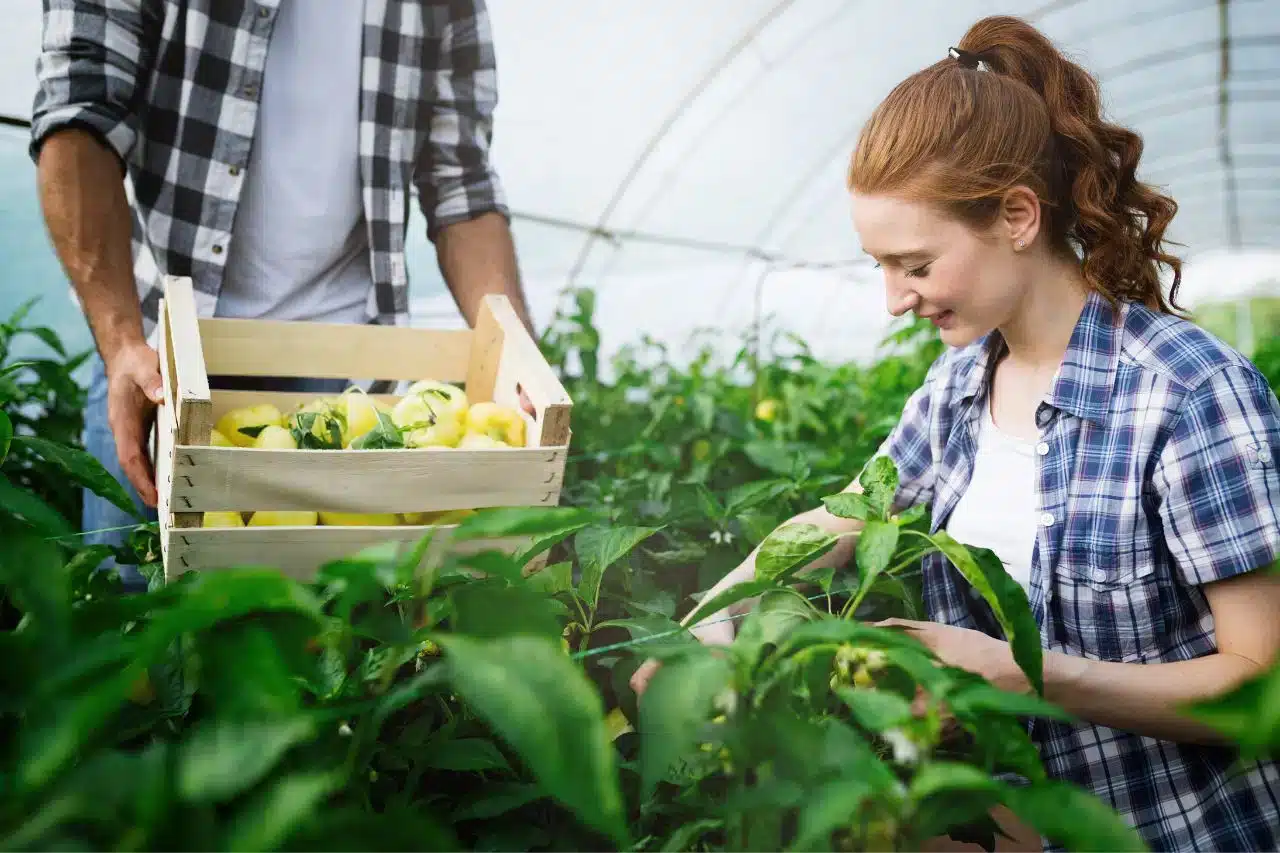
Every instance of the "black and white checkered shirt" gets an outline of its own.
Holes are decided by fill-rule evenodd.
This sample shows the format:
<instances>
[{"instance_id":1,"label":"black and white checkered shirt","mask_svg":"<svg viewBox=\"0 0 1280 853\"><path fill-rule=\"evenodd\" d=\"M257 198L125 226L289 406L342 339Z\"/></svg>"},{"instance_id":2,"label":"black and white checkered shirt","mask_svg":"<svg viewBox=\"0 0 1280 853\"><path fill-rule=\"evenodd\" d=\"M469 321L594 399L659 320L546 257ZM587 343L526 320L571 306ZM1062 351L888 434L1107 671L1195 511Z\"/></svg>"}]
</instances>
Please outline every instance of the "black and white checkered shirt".
<instances>
[{"instance_id":1,"label":"black and white checkered shirt","mask_svg":"<svg viewBox=\"0 0 1280 853\"><path fill-rule=\"evenodd\" d=\"M200 313L211 314L222 284L226 253L254 134L268 45L281 0L44 0L43 36L33 114L32 156L50 133L73 125L93 132L119 154L126 168L133 202L135 272L148 334L154 326L159 296L158 272L193 278ZM488 159L497 89L495 58L485 0L359 0L365 6L359 131L359 154L364 212L369 225L373 286L368 315L382 324L408 323L408 281L404 252L411 188L416 186L432 240L442 227L492 210L508 216L502 189Z\"/></svg>"}]
</instances>

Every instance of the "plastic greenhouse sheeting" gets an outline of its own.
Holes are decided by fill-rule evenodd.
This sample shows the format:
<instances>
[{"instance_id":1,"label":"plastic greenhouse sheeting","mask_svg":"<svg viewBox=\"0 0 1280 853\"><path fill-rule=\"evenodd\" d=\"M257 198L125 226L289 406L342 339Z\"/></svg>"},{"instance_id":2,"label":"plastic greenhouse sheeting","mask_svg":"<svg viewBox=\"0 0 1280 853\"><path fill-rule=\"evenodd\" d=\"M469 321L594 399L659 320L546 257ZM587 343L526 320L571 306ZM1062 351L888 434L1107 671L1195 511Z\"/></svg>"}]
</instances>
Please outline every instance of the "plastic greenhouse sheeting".
<instances>
[{"instance_id":1,"label":"plastic greenhouse sheeting","mask_svg":"<svg viewBox=\"0 0 1280 853\"><path fill-rule=\"evenodd\" d=\"M761 311L803 337L824 357L868 357L888 322L881 283L859 251L843 186L844 167L858 130L877 101L903 76L941 57L992 4L975 0L880 3L834 0L488 0L497 44L501 93L493 153L514 211L518 247L535 318L545 323L566 283L597 288L599 318L608 348L633 341L642 332L678 347L696 328L715 326L734 347ZM1171 233L1185 256L1206 255L1186 271L1185 303L1251 289L1267 275L1280 276L1280 4L1269 0L1230 0L1222 32L1219 0L1038 0L1011 0L998 10L1029 18L1099 75L1111 115L1145 134L1143 178L1162 184L1182 205ZM11 21L0 36L0 114L27 116L39 33L39 5L6 0ZM423 323L461 322L439 278L418 218L410 251L416 314Z\"/></svg>"}]
</instances>

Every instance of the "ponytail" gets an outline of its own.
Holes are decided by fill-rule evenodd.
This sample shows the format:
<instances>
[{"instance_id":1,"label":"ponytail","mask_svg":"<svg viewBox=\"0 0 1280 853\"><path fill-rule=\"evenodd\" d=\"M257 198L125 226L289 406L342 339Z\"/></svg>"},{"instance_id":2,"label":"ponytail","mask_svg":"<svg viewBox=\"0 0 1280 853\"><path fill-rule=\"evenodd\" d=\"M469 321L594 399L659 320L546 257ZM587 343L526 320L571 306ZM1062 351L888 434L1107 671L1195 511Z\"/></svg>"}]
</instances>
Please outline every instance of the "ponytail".
<instances>
[{"instance_id":1,"label":"ponytail","mask_svg":"<svg viewBox=\"0 0 1280 853\"><path fill-rule=\"evenodd\" d=\"M960 41L958 56L982 61L980 66L952 55L902 81L879 106L863 130L849 170L850 189L865 193L896 193L939 204L976 227L990 223L1006 190L1023 183L1039 195L1053 248L1079 256L1086 285L1113 303L1131 299L1168 314L1180 310L1175 300L1181 280L1181 261L1165 249L1164 234L1178 207L1175 201L1135 178L1144 143L1137 133L1102 118L1098 83L1087 71L1064 56L1042 33L1018 18L992 15L975 23ZM1163 264L1174 274L1167 299L1163 291L1158 268Z\"/></svg>"}]
</instances>

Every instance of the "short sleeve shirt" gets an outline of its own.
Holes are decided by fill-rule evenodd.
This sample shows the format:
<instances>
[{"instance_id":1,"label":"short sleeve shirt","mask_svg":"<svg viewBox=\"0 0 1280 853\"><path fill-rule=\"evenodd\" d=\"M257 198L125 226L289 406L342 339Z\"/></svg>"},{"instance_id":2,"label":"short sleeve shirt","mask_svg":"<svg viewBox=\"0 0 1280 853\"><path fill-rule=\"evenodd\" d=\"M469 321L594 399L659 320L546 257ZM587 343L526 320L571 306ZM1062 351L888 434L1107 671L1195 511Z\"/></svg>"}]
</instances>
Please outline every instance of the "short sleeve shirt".
<instances>
[{"instance_id":1,"label":"short sleeve shirt","mask_svg":"<svg viewBox=\"0 0 1280 853\"><path fill-rule=\"evenodd\" d=\"M1028 597L1047 650L1099 660L1144 664L1186 660L1216 652L1214 625L1201 585L1272 565L1280 555L1280 403L1262 375L1245 357L1189 321L1124 301L1114 310L1103 298L1090 294L1050 391L1037 410L1036 538ZM1092 790L1119 811L1155 849L1254 850L1280 847L1280 764L1257 761L1236 774L1236 753L1228 748L1169 743L1099 725L1036 720L1029 725L1049 774ZM942 530L972 475L978 426L1001 337L995 332L966 347L947 350L934 364L879 453L891 457L899 469L898 507L930 503L932 531ZM931 620L1003 635L989 607L942 555L931 555L924 563L924 600Z\"/></svg>"}]
</instances>

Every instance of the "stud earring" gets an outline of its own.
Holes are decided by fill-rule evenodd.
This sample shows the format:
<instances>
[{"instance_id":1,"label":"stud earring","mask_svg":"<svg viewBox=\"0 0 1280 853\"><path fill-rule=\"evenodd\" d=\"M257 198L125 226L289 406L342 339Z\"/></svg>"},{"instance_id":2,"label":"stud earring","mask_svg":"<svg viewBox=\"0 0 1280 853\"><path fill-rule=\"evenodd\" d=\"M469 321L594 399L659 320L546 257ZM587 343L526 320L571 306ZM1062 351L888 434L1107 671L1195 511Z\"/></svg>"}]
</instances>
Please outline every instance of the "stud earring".
<instances>
[{"instance_id":1,"label":"stud earring","mask_svg":"<svg viewBox=\"0 0 1280 853\"><path fill-rule=\"evenodd\" d=\"M1017 248L1020 249L1024 249L1026 245L1025 240L1019 240L1017 243Z\"/></svg>"}]
</instances>

